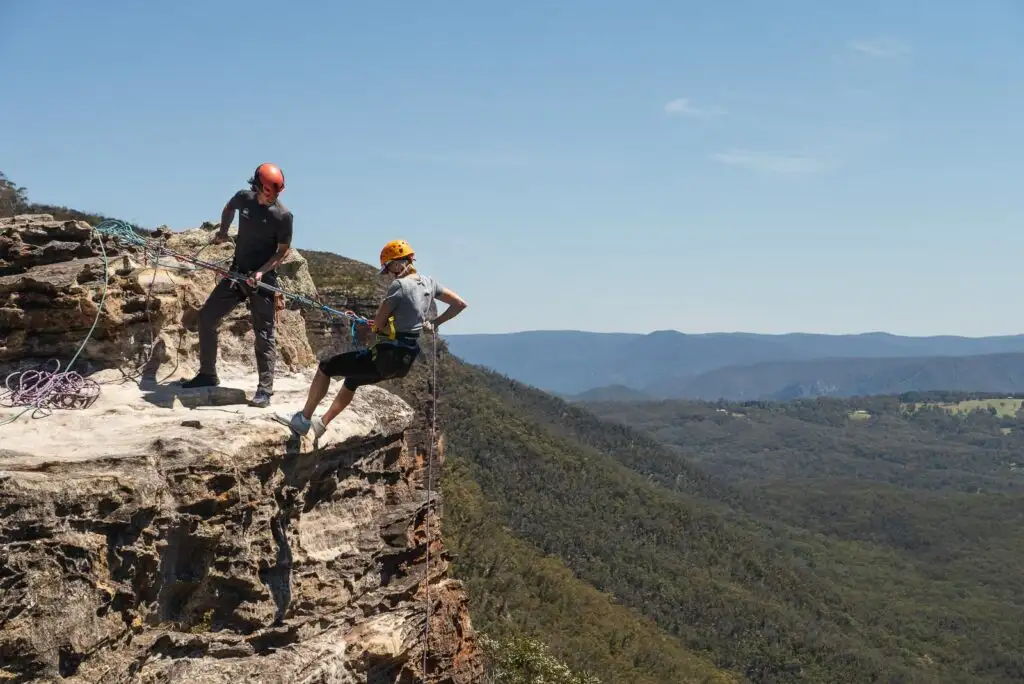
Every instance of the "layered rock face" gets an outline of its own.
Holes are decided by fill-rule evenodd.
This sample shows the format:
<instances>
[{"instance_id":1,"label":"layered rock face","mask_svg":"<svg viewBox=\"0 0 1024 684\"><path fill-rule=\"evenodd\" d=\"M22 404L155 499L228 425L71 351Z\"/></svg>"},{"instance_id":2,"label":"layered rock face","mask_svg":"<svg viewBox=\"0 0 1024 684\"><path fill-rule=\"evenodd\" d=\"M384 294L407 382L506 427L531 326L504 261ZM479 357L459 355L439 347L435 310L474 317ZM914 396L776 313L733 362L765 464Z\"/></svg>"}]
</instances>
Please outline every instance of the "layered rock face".
<instances>
[{"instance_id":1,"label":"layered rock face","mask_svg":"<svg viewBox=\"0 0 1024 684\"><path fill-rule=\"evenodd\" d=\"M440 536L436 492L430 498L421 483L430 439L418 433L424 418L399 397L379 387L366 387L317 442L295 436L266 410L246 406L246 394L253 386L251 330L245 331L245 307L221 326L221 388L188 391L162 380L194 362L192 335L179 319L198 307L214 281L207 271L155 270L137 253L111 261L106 305L97 324L98 338L82 353L98 372L103 392L93 406L0 425L0 682L275 682L287 683L410 682L465 683L482 681L482 672L461 584L447 576L448 561ZM49 355L66 361L94 319L103 282L102 261L89 243L89 227L33 217L0 223L0 348L9 362ZM278 374L272 410L286 415L302 407L311 373L312 354L299 311L284 310L295 322L285 335L293 350ZM166 345L139 383L123 370L150 333ZM168 240L202 242L206 231L189 231ZM298 260L289 284L301 288L303 268ZM0 409L0 424L20 410ZM155 272L160 291L145 288Z\"/></svg>"},{"instance_id":2,"label":"layered rock face","mask_svg":"<svg viewBox=\"0 0 1024 684\"><path fill-rule=\"evenodd\" d=\"M307 338L314 353L320 358L353 350L360 342L361 332L358 328L354 330L349 324L333 320L322 311L315 310L304 312ZM333 308L341 310L348 309L365 318L372 319L376 313L379 300L365 300L354 297L340 288L318 288L319 301Z\"/></svg>"}]
</instances>

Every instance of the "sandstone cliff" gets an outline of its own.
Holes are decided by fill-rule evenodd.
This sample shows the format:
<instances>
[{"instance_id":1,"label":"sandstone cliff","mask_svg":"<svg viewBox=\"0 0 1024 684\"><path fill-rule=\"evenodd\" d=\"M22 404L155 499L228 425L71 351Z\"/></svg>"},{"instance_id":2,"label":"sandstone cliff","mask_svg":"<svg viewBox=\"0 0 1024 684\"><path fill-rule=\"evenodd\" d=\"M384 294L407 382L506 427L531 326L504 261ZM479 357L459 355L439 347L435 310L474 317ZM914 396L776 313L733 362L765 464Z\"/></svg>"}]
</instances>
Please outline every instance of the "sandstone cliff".
<instances>
[{"instance_id":1,"label":"sandstone cliff","mask_svg":"<svg viewBox=\"0 0 1024 684\"><path fill-rule=\"evenodd\" d=\"M221 325L221 388L185 391L171 381L194 373L197 342L191 323L215 276L164 260L156 266L137 251L119 252L114 242L105 243L110 258L103 306L104 260L87 224L32 216L0 221L0 362L15 368L52 358L67 362L100 313L93 334L74 367L99 384L100 396L90 407L36 417L26 414L0 428L0 682L407 682L470 683L481 679L481 666L460 583L447 575L448 561L440 537L436 492L429 503L423 477L430 444L422 411L382 388L364 388L318 444L296 438L264 410L245 405L255 386L251 329L244 304ZM301 406L316 357L306 332L311 320L292 306L279 312L279 369L271 411L291 412ZM230 246L210 246L208 230L161 235L172 246L212 262L230 257ZM317 295L300 253L281 269L288 288ZM21 413L21 409L0 409L0 423Z\"/></svg>"}]
</instances>

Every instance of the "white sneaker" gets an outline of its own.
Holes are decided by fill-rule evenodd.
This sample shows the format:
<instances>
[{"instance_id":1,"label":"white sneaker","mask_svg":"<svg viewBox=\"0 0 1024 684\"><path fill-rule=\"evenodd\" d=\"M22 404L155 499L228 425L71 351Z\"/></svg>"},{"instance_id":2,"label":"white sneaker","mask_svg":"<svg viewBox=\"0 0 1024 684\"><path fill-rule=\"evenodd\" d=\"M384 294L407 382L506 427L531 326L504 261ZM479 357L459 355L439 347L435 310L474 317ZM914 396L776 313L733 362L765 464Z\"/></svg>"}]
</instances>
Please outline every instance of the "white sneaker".
<instances>
[{"instance_id":1,"label":"white sneaker","mask_svg":"<svg viewBox=\"0 0 1024 684\"><path fill-rule=\"evenodd\" d=\"M310 422L310 425L314 433L315 440L321 438L326 431L326 427L319 416L314 416Z\"/></svg>"}]
</instances>

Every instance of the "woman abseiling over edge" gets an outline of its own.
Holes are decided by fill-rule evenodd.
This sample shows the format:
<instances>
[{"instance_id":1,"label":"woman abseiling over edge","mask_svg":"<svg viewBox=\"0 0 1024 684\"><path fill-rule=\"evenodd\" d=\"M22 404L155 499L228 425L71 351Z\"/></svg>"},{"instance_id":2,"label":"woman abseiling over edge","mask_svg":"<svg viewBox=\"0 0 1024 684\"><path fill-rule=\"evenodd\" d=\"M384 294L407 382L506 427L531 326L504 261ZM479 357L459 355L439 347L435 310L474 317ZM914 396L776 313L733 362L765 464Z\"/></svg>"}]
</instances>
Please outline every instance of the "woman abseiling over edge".
<instances>
[{"instance_id":1,"label":"woman abseiling over edge","mask_svg":"<svg viewBox=\"0 0 1024 684\"><path fill-rule=\"evenodd\" d=\"M414 251L406 240L395 240L386 244L380 253L381 273L390 275L393 279L371 325L378 338L373 347L339 354L321 362L309 390L304 409L288 418L278 415L278 420L287 424L299 435L305 435L312 428L316 438L323 435L327 425L350 404L357 387L407 375L420 351L418 338L425 327L434 329L461 313L468 306L461 297L432 278L417 272L413 265ZM314 417L314 411L327 393L333 377L345 377L343 385L330 407L321 417ZM426 320L435 299L449 305L444 312L431 321Z\"/></svg>"}]
</instances>

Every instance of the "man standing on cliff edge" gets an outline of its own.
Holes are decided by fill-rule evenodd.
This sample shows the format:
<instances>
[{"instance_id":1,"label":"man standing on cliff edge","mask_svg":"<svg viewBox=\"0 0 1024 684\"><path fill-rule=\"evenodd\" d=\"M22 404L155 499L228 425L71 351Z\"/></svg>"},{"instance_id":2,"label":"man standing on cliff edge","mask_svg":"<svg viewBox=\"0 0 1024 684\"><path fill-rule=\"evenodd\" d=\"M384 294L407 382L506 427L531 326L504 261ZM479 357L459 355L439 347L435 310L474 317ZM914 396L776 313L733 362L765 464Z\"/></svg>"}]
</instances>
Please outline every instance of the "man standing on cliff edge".
<instances>
[{"instance_id":1,"label":"man standing on cliff edge","mask_svg":"<svg viewBox=\"0 0 1024 684\"><path fill-rule=\"evenodd\" d=\"M273 388L276 359L274 328L276 311L274 293L256 286L261 281L276 287L278 278L275 270L288 254L293 234L293 214L277 199L285 186L283 173L275 164L265 163L258 167L249 182L250 189L238 191L227 203L222 212L220 227L212 241L220 244L228 239L228 231L237 210L240 215L234 255L230 270L250 276L244 284L221 278L198 314L200 370L195 377L181 384L185 389L219 385L216 368L218 348L218 326L221 320L239 304L248 300L255 337L255 354L259 377L258 387L249 405L262 408L269 406Z\"/></svg>"}]
</instances>

